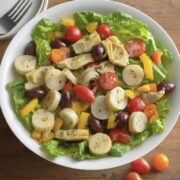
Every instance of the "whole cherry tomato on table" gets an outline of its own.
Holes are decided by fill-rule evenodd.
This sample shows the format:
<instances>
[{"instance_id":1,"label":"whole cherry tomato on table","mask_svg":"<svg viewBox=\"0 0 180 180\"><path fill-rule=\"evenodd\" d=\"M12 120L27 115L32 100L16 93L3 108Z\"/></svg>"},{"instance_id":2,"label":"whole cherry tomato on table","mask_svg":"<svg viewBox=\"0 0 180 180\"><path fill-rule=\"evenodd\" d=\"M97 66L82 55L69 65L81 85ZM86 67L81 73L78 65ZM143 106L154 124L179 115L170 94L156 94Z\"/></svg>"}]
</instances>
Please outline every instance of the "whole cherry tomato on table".
<instances>
[{"instance_id":1,"label":"whole cherry tomato on table","mask_svg":"<svg viewBox=\"0 0 180 180\"><path fill-rule=\"evenodd\" d=\"M135 58L137 58L146 51L146 45L144 41L145 40L143 40L139 38L132 38L134 39L130 39L125 45L125 48L128 53L130 56L130 57Z\"/></svg>"},{"instance_id":2,"label":"whole cherry tomato on table","mask_svg":"<svg viewBox=\"0 0 180 180\"><path fill-rule=\"evenodd\" d=\"M78 28L80 27L74 26L70 26L66 29L65 34L65 40L70 43L74 43L80 39L82 38L82 33L80 29Z\"/></svg>"},{"instance_id":3,"label":"whole cherry tomato on table","mask_svg":"<svg viewBox=\"0 0 180 180\"><path fill-rule=\"evenodd\" d=\"M146 105L142 98L138 97L134 97L136 98L131 99L128 104L127 107L128 111L131 113L137 111L144 111L144 109Z\"/></svg>"},{"instance_id":4,"label":"whole cherry tomato on table","mask_svg":"<svg viewBox=\"0 0 180 180\"><path fill-rule=\"evenodd\" d=\"M158 171L162 171L168 168L169 166L169 161L167 156L163 153L159 153L155 155L152 160L152 164L153 168L157 170Z\"/></svg>"},{"instance_id":5,"label":"whole cherry tomato on table","mask_svg":"<svg viewBox=\"0 0 180 180\"><path fill-rule=\"evenodd\" d=\"M142 180L142 179L138 173L134 172L130 172L125 176L124 180Z\"/></svg>"},{"instance_id":6,"label":"whole cherry tomato on table","mask_svg":"<svg viewBox=\"0 0 180 180\"><path fill-rule=\"evenodd\" d=\"M131 166L132 170L133 170L138 173L141 174L146 174L150 172L150 166L147 161L143 158L140 158L136 160L132 162L131 161Z\"/></svg>"},{"instance_id":7,"label":"whole cherry tomato on table","mask_svg":"<svg viewBox=\"0 0 180 180\"><path fill-rule=\"evenodd\" d=\"M99 80L100 87L105 90L110 90L118 86L119 85L118 78L116 74L112 72L106 72L102 74L101 75L101 76Z\"/></svg>"},{"instance_id":8,"label":"whole cherry tomato on table","mask_svg":"<svg viewBox=\"0 0 180 180\"><path fill-rule=\"evenodd\" d=\"M102 40L104 40L108 38L108 37L112 35L112 31L110 27L109 26L105 24L102 24L98 26L96 30L99 34Z\"/></svg>"},{"instance_id":9,"label":"whole cherry tomato on table","mask_svg":"<svg viewBox=\"0 0 180 180\"><path fill-rule=\"evenodd\" d=\"M94 94L88 87L80 85L76 85L74 89L76 97L80 100L84 102L91 103L95 101L95 96Z\"/></svg>"}]
</instances>

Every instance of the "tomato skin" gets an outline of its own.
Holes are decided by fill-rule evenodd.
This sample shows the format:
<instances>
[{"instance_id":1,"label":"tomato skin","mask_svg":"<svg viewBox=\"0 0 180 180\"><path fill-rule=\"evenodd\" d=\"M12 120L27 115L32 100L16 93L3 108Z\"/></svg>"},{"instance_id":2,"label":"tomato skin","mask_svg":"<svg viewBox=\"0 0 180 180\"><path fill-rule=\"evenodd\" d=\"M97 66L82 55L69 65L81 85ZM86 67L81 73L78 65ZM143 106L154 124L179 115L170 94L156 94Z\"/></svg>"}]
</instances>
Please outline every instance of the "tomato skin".
<instances>
[{"instance_id":1,"label":"tomato skin","mask_svg":"<svg viewBox=\"0 0 180 180\"><path fill-rule=\"evenodd\" d=\"M106 73L102 73L100 78L99 81L100 87L105 90L110 90L118 86L119 85L118 78L116 74L112 72L104 72Z\"/></svg>"},{"instance_id":2,"label":"tomato skin","mask_svg":"<svg viewBox=\"0 0 180 180\"><path fill-rule=\"evenodd\" d=\"M78 99L84 102L91 103L95 101L95 96L94 94L88 87L80 85L76 85L74 89L74 91Z\"/></svg>"},{"instance_id":3,"label":"tomato skin","mask_svg":"<svg viewBox=\"0 0 180 180\"><path fill-rule=\"evenodd\" d=\"M143 40L139 38L132 38L134 39L130 39L125 45L125 48L128 53L130 56L130 57L135 58L137 58L146 51L146 45L144 41L145 40Z\"/></svg>"},{"instance_id":4,"label":"tomato skin","mask_svg":"<svg viewBox=\"0 0 180 180\"><path fill-rule=\"evenodd\" d=\"M150 166L148 162L143 158L141 158L136 160L132 162L131 161L131 166L132 170L133 170L138 173L141 174L146 174L150 172Z\"/></svg>"},{"instance_id":5,"label":"tomato skin","mask_svg":"<svg viewBox=\"0 0 180 180\"><path fill-rule=\"evenodd\" d=\"M102 24L98 26L96 30L99 34L102 40L104 40L108 38L108 37L112 35L112 31L109 26L105 24Z\"/></svg>"},{"instance_id":6,"label":"tomato skin","mask_svg":"<svg viewBox=\"0 0 180 180\"><path fill-rule=\"evenodd\" d=\"M69 43L73 43L77 41L82 38L82 34L79 28L80 27L74 26L69 26L66 30L65 34L64 38L65 36L65 40L69 42Z\"/></svg>"},{"instance_id":7,"label":"tomato skin","mask_svg":"<svg viewBox=\"0 0 180 180\"><path fill-rule=\"evenodd\" d=\"M113 128L115 129L111 129L109 135L111 138L112 142L120 142L125 144L129 144L131 141L131 136L124 130L117 128Z\"/></svg>"},{"instance_id":8,"label":"tomato skin","mask_svg":"<svg viewBox=\"0 0 180 180\"><path fill-rule=\"evenodd\" d=\"M73 85L71 81L68 81L65 85L63 89L63 91L67 91L71 93L73 90Z\"/></svg>"},{"instance_id":9,"label":"tomato skin","mask_svg":"<svg viewBox=\"0 0 180 180\"><path fill-rule=\"evenodd\" d=\"M167 156L163 153L159 153L155 155L152 160L152 165L155 170L159 171L163 171L169 167L169 161Z\"/></svg>"},{"instance_id":10,"label":"tomato skin","mask_svg":"<svg viewBox=\"0 0 180 180\"><path fill-rule=\"evenodd\" d=\"M138 173L134 172L130 172L125 176L124 180L142 180L142 179Z\"/></svg>"},{"instance_id":11,"label":"tomato skin","mask_svg":"<svg viewBox=\"0 0 180 180\"><path fill-rule=\"evenodd\" d=\"M146 105L143 99L139 97L134 97L136 98L131 99L128 104L127 107L128 111L131 113L137 111L144 111L144 110L146 106Z\"/></svg>"}]
</instances>

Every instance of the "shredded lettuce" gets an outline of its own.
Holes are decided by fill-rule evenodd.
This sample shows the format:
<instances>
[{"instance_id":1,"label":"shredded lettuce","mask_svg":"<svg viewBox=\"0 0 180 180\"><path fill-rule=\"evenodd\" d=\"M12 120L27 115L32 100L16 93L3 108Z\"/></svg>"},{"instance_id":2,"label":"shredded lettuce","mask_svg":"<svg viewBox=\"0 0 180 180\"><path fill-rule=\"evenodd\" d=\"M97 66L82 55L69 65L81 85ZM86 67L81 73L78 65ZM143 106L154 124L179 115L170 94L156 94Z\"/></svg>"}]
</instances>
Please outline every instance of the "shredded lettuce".
<instances>
[{"instance_id":1,"label":"shredded lettuce","mask_svg":"<svg viewBox=\"0 0 180 180\"><path fill-rule=\"evenodd\" d=\"M31 132L33 128L32 127L32 116L33 112L29 113L26 117L22 118L19 113L19 111L28 101L28 100L25 95L25 82L27 82L23 79L21 79L14 81L10 82L7 86L7 88L11 96L13 103L14 109L18 117L19 118L26 129ZM40 106L36 107L39 108L39 107Z\"/></svg>"}]
</instances>

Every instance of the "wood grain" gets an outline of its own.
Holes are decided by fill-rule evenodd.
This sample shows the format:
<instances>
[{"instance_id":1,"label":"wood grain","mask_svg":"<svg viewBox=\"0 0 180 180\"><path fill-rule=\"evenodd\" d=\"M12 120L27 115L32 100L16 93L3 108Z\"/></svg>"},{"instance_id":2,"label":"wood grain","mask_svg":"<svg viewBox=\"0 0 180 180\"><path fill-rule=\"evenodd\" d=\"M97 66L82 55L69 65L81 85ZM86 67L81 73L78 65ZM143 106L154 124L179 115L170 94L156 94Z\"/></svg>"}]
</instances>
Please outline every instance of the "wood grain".
<instances>
[{"instance_id":1,"label":"wood grain","mask_svg":"<svg viewBox=\"0 0 180 180\"><path fill-rule=\"evenodd\" d=\"M130 166L128 165L107 170L95 171L85 171L75 170L55 165L44 160L34 154L23 145L13 134L9 128L3 116L2 112L0 112L0 179L4 180L17 179L31 179L46 180L55 179L80 180L78 179L87 180L95 179L99 180L104 179L115 180L119 180L123 179L124 175L130 170ZM154 19L161 25L162 25L172 38L180 51L180 34L179 36L180 28L180 1L178 0L134 0L115 0L130 5L142 11L150 16ZM149 161L153 155L157 152L163 152L167 154L170 160L170 168L166 171L162 173L158 173L153 171L148 175L143 176L143 179L152 180L176 180L180 179L179 174L180 176L180 122L177 122L173 130L163 142L159 146L146 156ZM0 41L0 59L2 59L4 53L10 41L11 40ZM65 0L49 0L49 8L60 3L65 2Z\"/></svg>"}]
</instances>

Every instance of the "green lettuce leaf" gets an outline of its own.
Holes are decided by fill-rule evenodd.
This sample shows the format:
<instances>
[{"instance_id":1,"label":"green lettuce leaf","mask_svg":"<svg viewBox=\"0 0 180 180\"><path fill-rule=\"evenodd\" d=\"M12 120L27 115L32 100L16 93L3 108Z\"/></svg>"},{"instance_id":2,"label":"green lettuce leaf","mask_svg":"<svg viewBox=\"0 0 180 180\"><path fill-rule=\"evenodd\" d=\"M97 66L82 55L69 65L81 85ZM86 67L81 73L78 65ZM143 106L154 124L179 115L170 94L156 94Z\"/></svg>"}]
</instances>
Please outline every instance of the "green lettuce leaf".
<instances>
[{"instance_id":1,"label":"green lettuce leaf","mask_svg":"<svg viewBox=\"0 0 180 180\"><path fill-rule=\"evenodd\" d=\"M51 140L44 143L43 143L41 147L44 152L49 156L54 158L55 157L66 155L72 156L75 159L81 160L88 159L95 159L104 157L106 156L98 156L91 154L88 148L88 143L87 141L83 141L79 143L73 143L67 148L64 147L61 143L61 141L55 140Z\"/></svg>"},{"instance_id":2,"label":"green lettuce leaf","mask_svg":"<svg viewBox=\"0 0 180 180\"><path fill-rule=\"evenodd\" d=\"M51 51L51 49L50 45L48 41L37 37L34 37L33 39L36 45L37 62L37 66L41 66L46 64L47 63L49 59L49 55Z\"/></svg>"},{"instance_id":3,"label":"green lettuce leaf","mask_svg":"<svg viewBox=\"0 0 180 180\"><path fill-rule=\"evenodd\" d=\"M150 134L148 130L143 131L145 132L139 133L134 135L130 144L125 144L118 142L114 143L111 149L110 154L113 156L121 156L135 147L141 144L148 138Z\"/></svg>"},{"instance_id":4,"label":"green lettuce leaf","mask_svg":"<svg viewBox=\"0 0 180 180\"><path fill-rule=\"evenodd\" d=\"M25 95L25 82L27 82L23 79L19 79L21 80L18 80L11 82L7 85L7 88L11 96L13 102L13 106L16 113L18 117L19 118L26 129L31 132L33 128L32 127L32 116L33 112L29 113L26 117L22 118L19 113L19 111L28 101L28 100ZM36 109L37 109L40 107L38 106Z\"/></svg>"},{"instance_id":5,"label":"green lettuce leaf","mask_svg":"<svg viewBox=\"0 0 180 180\"><path fill-rule=\"evenodd\" d=\"M151 126L150 124L150 130L151 134L159 134L163 132L165 128L165 124L166 118L168 114L169 110L169 101L168 99L164 99L160 101L157 104L157 106L159 117Z\"/></svg>"},{"instance_id":6,"label":"green lettuce leaf","mask_svg":"<svg viewBox=\"0 0 180 180\"><path fill-rule=\"evenodd\" d=\"M41 39L48 40L49 34L50 34L55 31L62 31L64 30L64 26L60 25L59 23L55 23L49 19L42 19L42 21L41 19L35 27L32 34L33 40L35 36L36 37L37 37Z\"/></svg>"}]
</instances>

